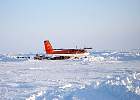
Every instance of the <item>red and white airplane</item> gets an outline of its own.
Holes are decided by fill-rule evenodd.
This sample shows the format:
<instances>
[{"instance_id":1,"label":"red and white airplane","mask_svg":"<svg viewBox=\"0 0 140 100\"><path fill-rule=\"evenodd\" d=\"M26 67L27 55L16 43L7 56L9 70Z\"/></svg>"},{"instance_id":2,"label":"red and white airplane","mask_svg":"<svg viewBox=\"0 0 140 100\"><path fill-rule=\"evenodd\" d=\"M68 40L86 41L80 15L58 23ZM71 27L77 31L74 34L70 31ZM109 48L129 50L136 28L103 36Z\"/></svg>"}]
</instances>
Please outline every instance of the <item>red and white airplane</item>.
<instances>
[{"instance_id":1,"label":"red and white airplane","mask_svg":"<svg viewBox=\"0 0 140 100\"><path fill-rule=\"evenodd\" d=\"M72 58L79 58L88 56L89 54L86 49L93 49L91 48L77 49L53 49L51 43L50 44L49 40L45 40L44 42L45 50L47 55L55 57L59 57L63 59L64 57L64 59L67 58L65 59L69 58L67 59Z\"/></svg>"}]
</instances>

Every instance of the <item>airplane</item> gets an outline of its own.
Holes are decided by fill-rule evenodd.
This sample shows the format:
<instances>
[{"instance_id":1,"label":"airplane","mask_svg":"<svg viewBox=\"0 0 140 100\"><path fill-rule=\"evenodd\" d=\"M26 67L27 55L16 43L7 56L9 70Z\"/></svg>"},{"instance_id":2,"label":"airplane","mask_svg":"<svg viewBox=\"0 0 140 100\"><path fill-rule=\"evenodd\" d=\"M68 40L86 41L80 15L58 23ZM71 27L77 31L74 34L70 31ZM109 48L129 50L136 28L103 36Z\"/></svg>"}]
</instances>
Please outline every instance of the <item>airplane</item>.
<instances>
[{"instance_id":1,"label":"airplane","mask_svg":"<svg viewBox=\"0 0 140 100\"><path fill-rule=\"evenodd\" d=\"M62 58L64 57L65 58L79 58L88 56L89 54L86 49L93 49L91 48L77 49L53 49L53 48L50 42L48 41L50 40L45 40L44 42L45 50L47 55L54 56Z\"/></svg>"},{"instance_id":2,"label":"airplane","mask_svg":"<svg viewBox=\"0 0 140 100\"><path fill-rule=\"evenodd\" d=\"M50 40L45 40L44 43L45 53L46 51L47 57L44 55L42 56L36 55L35 59L39 59L40 60L45 59L52 60L56 60L71 59L76 59L84 57L87 57L89 54L89 52L87 52L87 49L93 49L91 48L76 49L53 49L53 48L50 42L48 41Z\"/></svg>"}]
</instances>

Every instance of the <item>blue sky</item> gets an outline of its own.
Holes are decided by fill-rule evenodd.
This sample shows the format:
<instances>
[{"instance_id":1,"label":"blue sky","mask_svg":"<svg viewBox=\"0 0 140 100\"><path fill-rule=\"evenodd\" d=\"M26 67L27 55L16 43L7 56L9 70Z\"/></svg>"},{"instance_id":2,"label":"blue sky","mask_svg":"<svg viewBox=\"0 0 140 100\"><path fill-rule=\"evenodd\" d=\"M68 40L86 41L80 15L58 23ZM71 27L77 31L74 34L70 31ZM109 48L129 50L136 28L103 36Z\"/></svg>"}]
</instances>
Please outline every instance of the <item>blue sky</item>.
<instances>
[{"instance_id":1,"label":"blue sky","mask_svg":"<svg viewBox=\"0 0 140 100\"><path fill-rule=\"evenodd\" d=\"M27 52L43 52L43 41L48 38L52 43L55 48L73 48L77 45L80 48L87 46L93 47L93 49L99 50L108 49L116 49L118 50L123 49L127 49L140 48L140 16L140 0L0 0L0 53L7 53L12 52L16 53Z\"/></svg>"}]
</instances>

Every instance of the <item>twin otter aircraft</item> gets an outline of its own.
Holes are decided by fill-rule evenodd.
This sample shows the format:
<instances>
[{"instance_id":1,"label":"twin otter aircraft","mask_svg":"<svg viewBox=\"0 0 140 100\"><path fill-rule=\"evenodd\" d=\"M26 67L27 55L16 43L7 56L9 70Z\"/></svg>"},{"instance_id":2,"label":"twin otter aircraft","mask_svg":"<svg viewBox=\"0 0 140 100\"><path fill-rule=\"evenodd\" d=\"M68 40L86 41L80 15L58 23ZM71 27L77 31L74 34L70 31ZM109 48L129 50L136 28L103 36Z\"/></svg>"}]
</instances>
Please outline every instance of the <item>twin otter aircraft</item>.
<instances>
[{"instance_id":1,"label":"twin otter aircraft","mask_svg":"<svg viewBox=\"0 0 140 100\"><path fill-rule=\"evenodd\" d=\"M36 55L35 59L40 59L38 60L45 59L52 60L56 60L71 59L76 59L84 57L87 57L89 54L86 49L93 49L91 48L77 49L53 49L51 43L50 44L49 40L45 40L44 43L45 49L47 56L48 57Z\"/></svg>"}]
</instances>

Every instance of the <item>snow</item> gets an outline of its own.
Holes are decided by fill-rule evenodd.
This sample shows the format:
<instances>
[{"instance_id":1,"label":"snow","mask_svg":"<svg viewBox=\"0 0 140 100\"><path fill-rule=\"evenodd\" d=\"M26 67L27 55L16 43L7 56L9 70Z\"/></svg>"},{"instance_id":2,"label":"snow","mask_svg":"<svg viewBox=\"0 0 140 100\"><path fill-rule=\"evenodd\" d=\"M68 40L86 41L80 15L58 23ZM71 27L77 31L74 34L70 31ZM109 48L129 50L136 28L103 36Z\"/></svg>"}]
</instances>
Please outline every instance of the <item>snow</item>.
<instances>
[{"instance_id":1,"label":"snow","mask_svg":"<svg viewBox=\"0 0 140 100\"><path fill-rule=\"evenodd\" d=\"M94 100L109 100L140 100L140 59L138 53L124 52L126 53L113 51L111 52L103 52L91 52L90 56L86 58L73 60L72 59L68 60L56 60L58 61L50 60L43 60L39 61L39 60L28 59L20 60L5 54L0 56L0 99L3 100L41 100ZM11 55L14 56L16 55Z\"/></svg>"}]
</instances>

